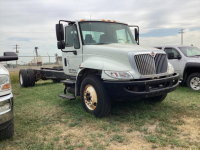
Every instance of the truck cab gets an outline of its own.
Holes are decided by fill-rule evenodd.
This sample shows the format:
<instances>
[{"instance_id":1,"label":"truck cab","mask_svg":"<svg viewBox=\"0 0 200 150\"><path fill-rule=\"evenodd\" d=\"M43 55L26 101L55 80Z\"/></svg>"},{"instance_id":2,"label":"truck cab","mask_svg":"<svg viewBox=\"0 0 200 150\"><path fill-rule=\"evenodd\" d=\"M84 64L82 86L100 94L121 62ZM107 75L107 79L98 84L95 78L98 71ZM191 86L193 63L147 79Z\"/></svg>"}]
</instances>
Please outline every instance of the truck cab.
<instances>
[{"instance_id":1,"label":"truck cab","mask_svg":"<svg viewBox=\"0 0 200 150\"><path fill-rule=\"evenodd\" d=\"M13 107L13 95L11 91L11 85L9 73L7 69L1 64L0 65L0 141L4 139L11 138L14 134L14 124ZM4 56L0 56L0 62L6 61L17 60L18 58L18 56L13 52L4 52Z\"/></svg>"},{"instance_id":2,"label":"truck cab","mask_svg":"<svg viewBox=\"0 0 200 150\"><path fill-rule=\"evenodd\" d=\"M80 96L82 104L86 111L98 117L106 116L110 111L111 105L111 100L119 100L147 98L157 102L164 100L168 93L176 89L179 83L178 80L178 74L174 72L173 66L167 61L166 53L155 48L148 47L139 45L139 26L130 26L125 23L108 20L90 20L82 19L84 20L72 21L60 20L58 25L56 24L57 43L58 49L61 49L62 55L63 67L65 74L69 76L67 80L61 81L65 84L64 94L58 96L72 100L76 98L76 96ZM135 35L132 34L130 27L135 27ZM75 96L68 95L66 91L67 91ZM62 21L67 23L63 27Z\"/></svg>"}]
</instances>

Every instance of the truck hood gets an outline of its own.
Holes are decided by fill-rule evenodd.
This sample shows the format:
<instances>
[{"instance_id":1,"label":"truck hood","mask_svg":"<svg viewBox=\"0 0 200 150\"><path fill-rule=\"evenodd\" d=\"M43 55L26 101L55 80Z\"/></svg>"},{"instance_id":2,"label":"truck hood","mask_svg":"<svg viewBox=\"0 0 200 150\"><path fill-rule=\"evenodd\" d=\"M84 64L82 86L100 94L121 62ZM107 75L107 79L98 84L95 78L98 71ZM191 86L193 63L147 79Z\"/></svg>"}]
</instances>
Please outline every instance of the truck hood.
<instances>
[{"instance_id":1,"label":"truck hood","mask_svg":"<svg viewBox=\"0 0 200 150\"><path fill-rule=\"evenodd\" d=\"M98 56L99 55L105 57L111 57L119 59L123 59L124 60L129 61L128 56L127 58L127 53L131 52L134 53L151 53L153 50L153 52L166 53L163 51L159 50L155 48L143 46L134 44L122 43L112 43L114 44L97 45L84 45L84 54L86 54Z\"/></svg>"},{"instance_id":2,"label":"truck hood","mask_svg":"<svg viewBox=\"0 0 200 150\"><path fill-rule=\"evenodd\" d=\"M200 57L198 56L196 57L187 57L187 62L188 62L191 63L189 62L194 63L200 63Z\"/></svg>"}]
</instances>

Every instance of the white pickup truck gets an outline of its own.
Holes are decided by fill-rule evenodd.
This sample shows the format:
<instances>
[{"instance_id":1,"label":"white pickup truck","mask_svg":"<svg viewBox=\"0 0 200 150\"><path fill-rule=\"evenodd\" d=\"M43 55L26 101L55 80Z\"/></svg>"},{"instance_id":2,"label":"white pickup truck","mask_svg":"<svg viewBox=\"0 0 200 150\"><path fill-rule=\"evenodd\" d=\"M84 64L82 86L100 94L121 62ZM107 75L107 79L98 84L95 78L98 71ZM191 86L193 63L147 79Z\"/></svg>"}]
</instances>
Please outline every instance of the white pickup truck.
<instances>
[{"instance_id":1,"label":"white pickup truck","mask_svg":"<svg viewBox=\"0 0 200 150\"><path fill-rule=\"evenodd\" d=\"M11 137L14 135L14 127L13 108L13 95L11 91L11 85L9 73L7 69L2 65L0 63L0 141ZM5 61L17 60L18 58L18 56L13 52L4 52L4 56L0 56L0 62Z\"/></svg>"},{"instance_id":2,"label":"white pickup truck","mask_svg":"<svg viewBox=\"0 0 200 150\"><path fill-rule=\"evenodd\" d=\"M166 46L162 46L154 47L160 49L166 52L168 59L169 62L173 65L175 72L179 73L180 77L180 82L181 80L183 85L186 84L188 88L190 88L193 90L200 91L200 49L196 47L192 46L174 45L168 45Z\"/></svg>"}]
</instances>

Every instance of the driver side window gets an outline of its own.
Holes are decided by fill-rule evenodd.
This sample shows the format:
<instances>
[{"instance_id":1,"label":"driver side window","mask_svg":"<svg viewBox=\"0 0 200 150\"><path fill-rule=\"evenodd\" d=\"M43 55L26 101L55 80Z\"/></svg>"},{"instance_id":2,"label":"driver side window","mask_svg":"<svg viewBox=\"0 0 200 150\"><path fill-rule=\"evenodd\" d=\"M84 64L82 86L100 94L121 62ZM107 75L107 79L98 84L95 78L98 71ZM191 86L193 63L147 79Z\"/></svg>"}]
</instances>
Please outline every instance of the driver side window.
<instances>
[{"instance_id":1,"label":"driver side window","mask_svg":"<svg viewBox=\"0 0 200 150\"><path fill-rule=\"evenodd\" d=\"M76 25L72 25L74 26L67 26L65 29L65 44L68 48L69 47L74 45L75 50L76 49L80 48L80 46L79 42L77 29Z\"/></svg>"},{"instance_id":2,"label":"driver side window","mask_svg":"<svg viewBox=\"0 0 200 150\"><path fill-rule=\"evenodd\" d=\"M171 48L165 48L164 50L166 53L168 57L168 53L172 52L173 54L174 52L174 59L177 59L179 54L175 49Z\"/></svg>"},{"instance_id":3,"label":"driver side window","mask_svg":"<svg viewBox=\"0 0 200 150\"><path fill-rule=\"evenodd\" d=\"M65 43L67 47L72 46L73 46L73 26L67 26L65 29Z\"/></svg>"}]
</instances>

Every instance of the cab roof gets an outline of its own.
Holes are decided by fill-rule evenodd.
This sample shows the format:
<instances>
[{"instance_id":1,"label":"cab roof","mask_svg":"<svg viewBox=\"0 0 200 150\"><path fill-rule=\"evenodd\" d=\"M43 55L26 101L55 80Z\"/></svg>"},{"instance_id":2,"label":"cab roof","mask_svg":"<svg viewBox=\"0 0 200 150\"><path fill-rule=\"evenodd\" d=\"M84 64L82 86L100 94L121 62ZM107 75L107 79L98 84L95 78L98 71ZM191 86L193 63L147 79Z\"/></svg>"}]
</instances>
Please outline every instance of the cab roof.
<instances>
[{"instance_id":1,"label":"cab roof","mask_svg":"<svg viewBox=\"0 0 200 150\"><path fill-rule=\"evenodd\" d=\"M75 20L78 22L82 22L87 21L94 22L98 21L99 22L108 22L119 23L129 25L126 23L113 20L99 19L82 19L80 20Z\"/></svg>"}]
</instances>

